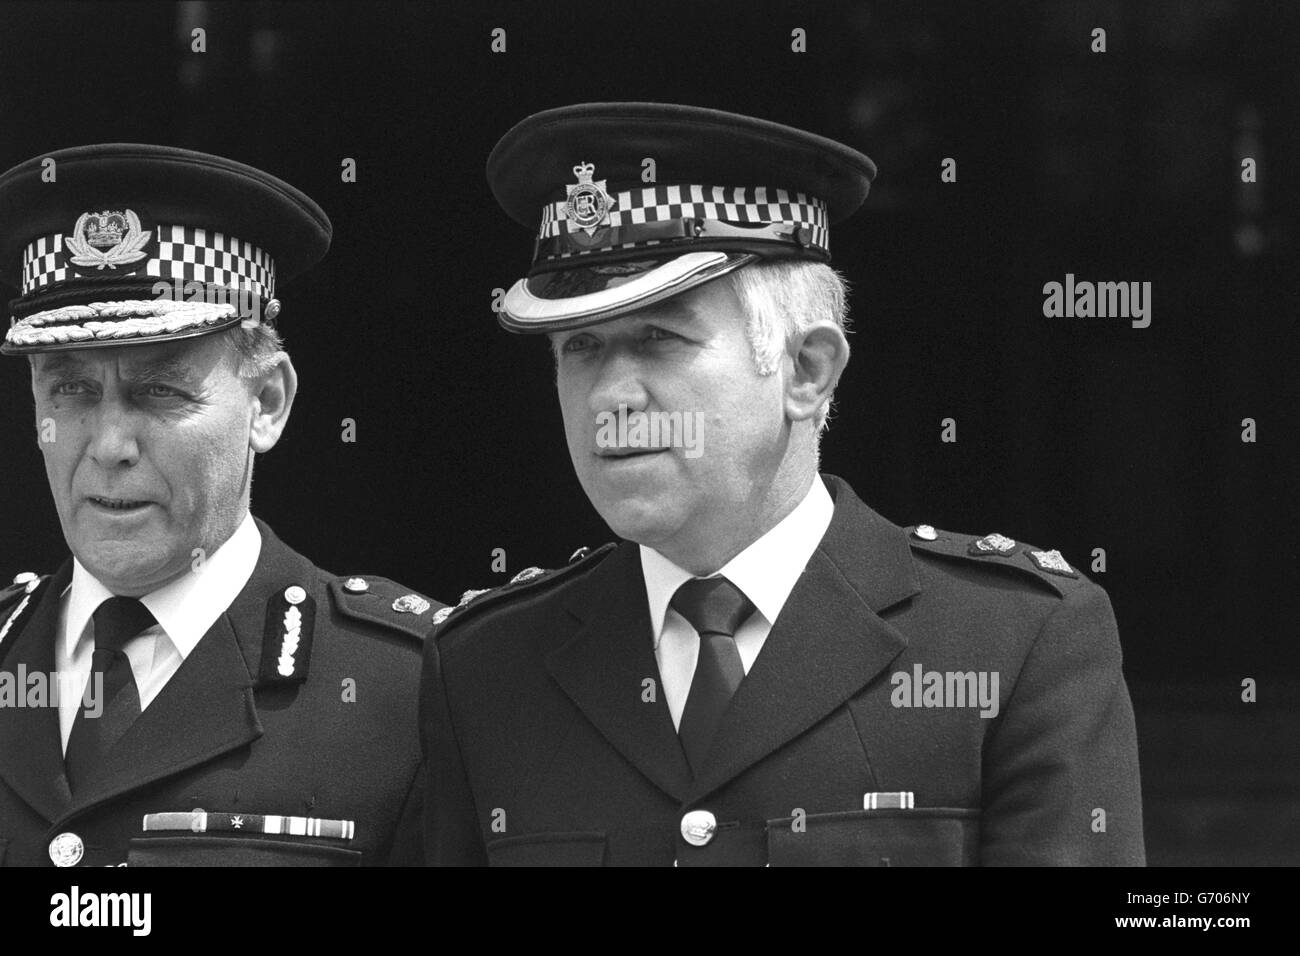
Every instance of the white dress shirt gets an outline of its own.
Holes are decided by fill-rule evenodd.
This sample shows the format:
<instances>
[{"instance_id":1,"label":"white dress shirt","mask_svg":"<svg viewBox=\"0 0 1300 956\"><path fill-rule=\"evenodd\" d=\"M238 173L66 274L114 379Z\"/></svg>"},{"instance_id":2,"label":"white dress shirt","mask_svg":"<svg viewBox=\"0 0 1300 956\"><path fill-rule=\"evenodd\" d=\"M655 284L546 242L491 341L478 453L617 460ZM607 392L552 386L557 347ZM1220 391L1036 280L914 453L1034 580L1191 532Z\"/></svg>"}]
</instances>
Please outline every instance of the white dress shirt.
<instances>
[{"instance_id":1,"label":"white dress shirt","mask_svg":"<svg viewBox=\"0 0 1300 956\"><path fill-rule=\"evenodd\" d=\"M739 588L757 609L739 628L734 636L745 674L749 672L783 606L829 526L835 505L820 477L815 477L805 497L784 519L734 557L713 576L723 575ZM668 604L679 587L695 576L644 544L640 550L656 657L665 698L675 727L679 725L696 666L700 644L698 632Z\"/></svg>"},{"instance_id":2,"label":"white dress shirt","mask_svg":"<svg viewBox=\"0 0 1300 956\"><path fill-rule=\"evenodd\" d=\"M127 642L123 649L130 662L143 709L147 708L216 620L224 613L251 577L259 556L262 540L252 516L248 512L234 534L206 560L197 573L187 573L140 599L158 623ZM56 668L60 676L59 719L64 752L90 675L94 647L92 615L102 602L115 596L74 558L72 581L62 596L62 640L56 642Z\"/></svg>"}]
</instances>

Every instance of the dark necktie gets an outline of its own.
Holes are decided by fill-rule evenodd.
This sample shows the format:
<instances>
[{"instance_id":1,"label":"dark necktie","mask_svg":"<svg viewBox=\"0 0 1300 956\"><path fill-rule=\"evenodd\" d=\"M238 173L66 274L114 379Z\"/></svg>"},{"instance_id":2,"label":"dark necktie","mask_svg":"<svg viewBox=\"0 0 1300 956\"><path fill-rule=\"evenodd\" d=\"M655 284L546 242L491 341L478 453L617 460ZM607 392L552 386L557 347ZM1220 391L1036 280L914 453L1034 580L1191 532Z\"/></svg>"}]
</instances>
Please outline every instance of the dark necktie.
<instances>
[{"instance_id":1,"label":"dark necktie","mask_svg":"<svg viewBox=\"0 0 1300 956\"><path fill-rule=\"evenodd\" d=\"M693 770L698 776L722 715L744 676L744 668L733 636L740 625L754 610L754 606L737 586L724 577L688 580L676 592L669 605L694 626L700 637L700 648L695 672L679 725L679 738Z\"/></svg>"},{"instance_id":2,"label":"dark necktie","mask_svg":"<svg viewBox=\"0 0 1300 956\"><path fill-rule=\"evenodd\" d=\"M128 641L156 623L155 618L141 602L135 598L113 597L103 602L93 614L95 648L93 653L90 680L72 729L65 755L65 768L70 788L75 792L78 786L92 777L101 760L141 713L139 694L129 660L122 649ZM87 716L86 699L100 689L95 684L101 680L103 685L98 699L90 698L92 709L103 708L99 716Z\"/></svg>"}]
</instances>

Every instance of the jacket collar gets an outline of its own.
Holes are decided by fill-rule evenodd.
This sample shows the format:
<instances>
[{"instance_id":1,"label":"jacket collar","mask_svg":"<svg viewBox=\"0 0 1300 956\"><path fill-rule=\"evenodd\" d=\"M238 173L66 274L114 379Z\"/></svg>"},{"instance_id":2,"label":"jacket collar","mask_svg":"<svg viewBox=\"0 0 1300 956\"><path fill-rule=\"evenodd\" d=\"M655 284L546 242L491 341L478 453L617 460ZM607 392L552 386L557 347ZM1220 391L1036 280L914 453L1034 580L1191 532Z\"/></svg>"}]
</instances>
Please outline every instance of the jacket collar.
<instances>
[{"instance_id":1,"label":"jacket collar","mask_svg":"<svg viewBox=\"0 0 1300 956\"><path fill-rule=\"evenodd\" d=\"M48 820L62 823L118 796L210 760L255 740L262 734L253 694L266 628L268 601L296 583L320 603L329 601L318 582L316 566L281 542L262 521L256 522L264 543L255 570L230 607L215 621L156 698L118 742L97 774L71 795L64 774L56 708L0 708L0 777ZM12 672L22 662L28 671L53 671L55 641L59 633L61 595L71 576L71 558L43 589L39 602L2 662Z\"/></svg>"},{"instance_id":2,"label":"jacket collar","mask_svg":"<svg viewBox=\"0 0 1300 956\"><path fill-rule=\"evenodd\" d=\"M0 707L0 777L23 799L47 820L53 820L71 803L71 797L64 771L57 706L24 707ZM28 609L0 650L0 667L14 683L18 694L26 693L24 675L43 675L43 679L51 677L55 670L55 641L60 634L61 596L71 580L73 566L69 557L54 575L45 581L33 596L34 606Z\"/></svg>"},{"instance_id":3,"label":"jacket collar","mask_svg":"<svg viewBox=\"0 0 1300 956\"><path fill-rule=\"evenodd\" d=\"M876 676L906 647L907 640L879 614L920 592L905 532L868 508L841 479L823 476L836 505L831 524L768 636L761 653L733 699L716 735L707 768L693 779L665 705L648 706L642 696L643 680L659 672L653 655L651 626L637 545L627 541L568 592L565 605L578 624L573 636L547 659L550 673L586 716L627 759L661 789L683 803L704 797L835 710Z\"/></svg>"}]
</instances>

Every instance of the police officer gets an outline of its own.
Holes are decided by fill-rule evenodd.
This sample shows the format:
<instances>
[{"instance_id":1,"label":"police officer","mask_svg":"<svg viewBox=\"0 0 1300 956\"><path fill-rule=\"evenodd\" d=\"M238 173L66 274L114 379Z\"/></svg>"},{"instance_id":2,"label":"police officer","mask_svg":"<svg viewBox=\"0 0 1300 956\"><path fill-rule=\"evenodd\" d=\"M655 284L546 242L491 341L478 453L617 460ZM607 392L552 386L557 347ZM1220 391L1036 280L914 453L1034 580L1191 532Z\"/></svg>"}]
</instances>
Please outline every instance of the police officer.
<instances>
[{"instance_id":1,"label":"police officer","mask_svg":"<svg viewBox=\"0 0 1300 956\"><path fill-rule=\"evenodd\" d=\"M530 116L504 135L487 161L490 185L507 214L537 233L531 270L505 296L501 322L511 331L549 335L555 356L558 394L573 468L593 506L621 539L550 573L530 572L509 586L464 600L426 644L421 730L432 774L426 810L426 852L433 863L514 865L1139 864L1144 858L1135 728L1108 597L1058 553L1006 537L897 526L864 504L844 480L818 472L818 444L837 382L848 360L843 280L829 267L828 229L861 206L877 169L867 157L832 140L756 119L698 108L634 103L577 105Z\"/></svg>"},{"instance_id":2,"label":"police officer","mask_svg":"<svg viewBox=\"0 0 1300 956\"><path fill-rule=\"evenodd\" d=\"M53 575L19 574L0 596L0 863L7 865L346 865L418 862L423 771L416 731L418 656L434 605L383 577L331 575L288 546L248 510L254 456L271 450L287 425L298 377L276 331L276 285L319 262L331 242L331 222L309 197L267 173L220 157L162 146L111 144L62 150L24 162L0 176L0 277L20 290L1 352L29 359L39 445L70 557Z\"/></svg>"}]
</instances>

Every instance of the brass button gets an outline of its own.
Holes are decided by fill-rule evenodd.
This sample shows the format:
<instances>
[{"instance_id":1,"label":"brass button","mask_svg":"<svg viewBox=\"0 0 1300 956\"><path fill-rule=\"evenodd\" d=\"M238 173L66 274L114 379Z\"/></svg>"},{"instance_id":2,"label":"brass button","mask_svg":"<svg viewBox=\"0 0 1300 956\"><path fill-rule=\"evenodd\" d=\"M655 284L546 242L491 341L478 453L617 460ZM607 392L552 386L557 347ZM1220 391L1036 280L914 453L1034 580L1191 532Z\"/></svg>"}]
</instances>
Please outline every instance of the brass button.
<instances>
[{"instance_id":1,"label":"brass button","mask_svg":"<svg viewBox=\"0 0 1300 956\"><path fill-rule=\"evenodd\" d=\"M369 589L369 584L364 578L358 577L348 577L343 585L344 590L355 594L366 593Z\"/></svg>"},{"instance_id":2,"label":"brass button","mask_svg":"<svg viewBox=\"0 0 1300 956\"><path fill-rule=\"evenodd\" d=\"M56 867L73 867L84 857L84 842L77 834L69 832L58 834L49 844L49 856Z\"/></svg>"},{"instance_id":3,"label":"brass button","mask_svg":"<svg viewBox=\"0 0 1300 956\"><path fill-rule=\"evenodd\" d=\"M705 810L693 810L683 816L680 827L682 836L689 845L700 847L707 845L713 838L717 828L717 822L713 813Z\"/></svg>"}]
</instances>

